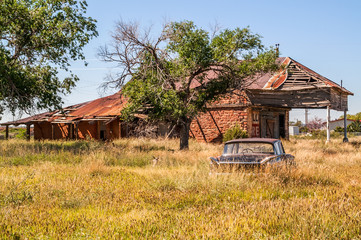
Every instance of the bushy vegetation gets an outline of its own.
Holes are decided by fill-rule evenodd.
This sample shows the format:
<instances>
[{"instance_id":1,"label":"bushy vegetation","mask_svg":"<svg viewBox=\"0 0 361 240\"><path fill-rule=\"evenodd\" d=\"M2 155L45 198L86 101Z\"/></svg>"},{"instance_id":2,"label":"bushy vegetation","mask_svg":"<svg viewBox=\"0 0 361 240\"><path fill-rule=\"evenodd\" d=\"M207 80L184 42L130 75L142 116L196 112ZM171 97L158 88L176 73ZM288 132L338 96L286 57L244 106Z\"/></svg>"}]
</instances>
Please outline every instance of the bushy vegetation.
<instances>
[{"instance_id":1,"label":"bushy vegetation","mask_svg":"<svg viewBox=\"0 0 361 240\"><path fill-rule=\"evenodd\" d=\"M178 151L178 141L130 139L119 140L109 144L101 142L85 141L59 142L55 141L31 142L20 140L0 141L0 239L7 239L201 239L358 239L361 234L361 183L360 179L361 165L361 141L355 138L344 144L341 139L335 140L328 144L321 140L294 139L284 142L286 151L296 156L297 168L288 172L274 170L261 173L245 172L216 175L209 175L209 156L219 155L222 145L196 143L191 141L189 151Z\"/></svg>"},{"instance_id":2,"label":"bushy vegetation","mask_svg":"<svg viewBox=\"0 0 361 240\"><path fill-rule=\"evenodd\" d=\"M247 138L248 136L248 135L247 131L243 130L239 125L240 124L236 124L236 125L228 129L223 136L223 142L226 142L230 140L243 138Z\"/></svg>"},{"instance_id":3,"label":"bushy vegetation","mask_svg":"<svg viewBox=\"0 0 361 240\"><path fill-rule=\"evenodd\" d=\"M22 139L26 139L26 128L20 127L10 127L9 130L9 138L15 138ZM5 127L1 128L0 129L0 139L5 139Z\"/></svg>"},{"instance_id":4,"label":"bushy vegetation","mask_svg":"<svg viewBox=\"0 0 361 240\"><path fill-rule=\"evenodd\" d=\"M347 126L347 131L351 133L356 132L361 132L361 122L357 121L355 122L353 122ZM344 132L344 128L342 127L337 126L334 131L337 132Z\"/></svg>"}]
</instances>

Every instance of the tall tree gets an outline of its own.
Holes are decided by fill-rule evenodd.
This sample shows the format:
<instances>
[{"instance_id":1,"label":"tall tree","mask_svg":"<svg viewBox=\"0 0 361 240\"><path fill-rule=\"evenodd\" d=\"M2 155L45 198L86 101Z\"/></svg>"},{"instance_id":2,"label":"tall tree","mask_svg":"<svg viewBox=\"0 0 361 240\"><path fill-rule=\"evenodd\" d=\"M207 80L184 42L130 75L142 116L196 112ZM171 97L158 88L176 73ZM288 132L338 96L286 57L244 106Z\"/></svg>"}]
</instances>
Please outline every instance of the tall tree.
<instances>
[{"instance_id":1,"label":"tall tree","mask_svg":"<svg viewBox=\"0 0 361 240\"><path fill-rule=\"evenodd\" d=\"M116 63L123 69L118 75L107 80L106 85L113 84L117 87L122 87L122 92L129 100L127 106L122 112L123 118L129 119L137 112L141 111L147 113L149 118L169 121L179 126L180 130L180 149L187 149L191 122L198 112L205 110L206 103L213 100L221 95L236 89L241 90L246 86L246 82L258 73L271 71L276 68L275 61L278 54L274 49L266 49L261 43L259 35L251 33L249 28L237 28L233 30L227 29L211 36L207 31L196 27L194 23L189 21L173 22L165 25L159 37L153 40L150 35L150 31L141 32L138 25L134 23L128 23L119 21L112 36L112 45L100 48L99 56L105 61Z\"/></svg>"},{"instance_id":2,"label":"tall tree","mask_svg":"<svg viewBox=\"0 0 361 240\"><path fill-rule=\"evenodd\" d=\"M361 121L361 112L355 114L354 115L350 114L347 114L347 119L359 121ZM338 118L340 119L344 119L344 115L343 115Z\"/></svg>"},{"instance_id":3,"label":"tall tree","mask_svg":"<svg viewBox=\"0 0 361 240\"><path fill-rule=\"evenodd\" d=\"M69 92L79 78L68 70L70 60L84 60L83 47L94 37L98 35L94 19L85 16L87 5L86 1L68 0L1 0L0 5L0 115L7 107L13 114L17 111L28 111L34 109L47 109L58 108L62 104L61 95ZM58 68L69 72L69 77L62 79L57 78Z\"/></svg>"}]
</instances>

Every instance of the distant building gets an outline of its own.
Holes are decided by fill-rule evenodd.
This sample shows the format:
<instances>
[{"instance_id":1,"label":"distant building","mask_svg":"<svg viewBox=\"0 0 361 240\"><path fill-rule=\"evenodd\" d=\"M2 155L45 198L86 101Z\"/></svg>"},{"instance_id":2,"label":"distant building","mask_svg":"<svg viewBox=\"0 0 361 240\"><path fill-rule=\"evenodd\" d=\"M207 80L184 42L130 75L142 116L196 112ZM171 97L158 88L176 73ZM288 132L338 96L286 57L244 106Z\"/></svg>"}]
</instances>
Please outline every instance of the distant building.
<instances>
[{"instance_id":1,"label":"distant building","mask_svg":"<svg viewBox=\"0 0 361 240\"><path fill-rule=\"evenodd\" d=\"M299 135L299 127L297 126L289 126L289 134L290 136Z\"/></svg>"},{"instance_id":2,"label":"distant building","mask_svg":"<svg viewBox=\"0 0 361 240\"><path fill-rule=\"evenodd\" d=\"M334 131L336 127L342 127L343 129L344 125L344 119L338 119L336 120L330 121L330 128L331 132L333 129ZM347 121L347 126L352 123L356 121L354 120L349 119L345 120Z\"/></svg>"}]
</instances>

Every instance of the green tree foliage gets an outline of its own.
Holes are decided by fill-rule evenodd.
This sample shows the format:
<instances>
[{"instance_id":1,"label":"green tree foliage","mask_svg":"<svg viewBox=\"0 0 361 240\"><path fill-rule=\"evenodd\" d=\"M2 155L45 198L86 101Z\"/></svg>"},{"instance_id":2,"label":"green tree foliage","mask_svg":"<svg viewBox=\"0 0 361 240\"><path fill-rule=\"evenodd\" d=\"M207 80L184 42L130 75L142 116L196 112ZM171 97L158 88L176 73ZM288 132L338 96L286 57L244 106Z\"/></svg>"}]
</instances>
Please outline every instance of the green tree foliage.
<instances>
[{"instance_id":1,"label":"green tree foliage","mask_svg":"<svg viewBox=\"0 0 361 240\"><path fill-rule=\"evenodd\" d=\"M248 135L247 131L243 130L239 125L240 124L234 124L236 125L226 131L223 137L223 142L226 142L230 140L243 138L247 138L248 136Z\"/></svg>"},{"instance_id":2,"label":"green tree foliage","mask_svg":"<svg viewBox=\"0 0 361 240\"><path fill-rule=\"evenodd\" d=\"M347 131L350 132L361 132L361 123L360 121L357 121L353 122L347 126ZM339 126L337 126L334 131L337 132L344 132L344 128Z\"/></svg>"},{"instance_id":3,"label":"green tree foliage","mask_svg":"<svg viewBox=\"0 0 361 240\"><path fill-rule=\"evenodd\" d=\"M347 114L347 119L351 120L360 121L361 121L361 112L355 114L354 115L350 114ZM344 119L344 115L343 115L338 119Z\"/></svg>"},{"instance_id":4,"label":"green tree foliage","mask_svg":"<svg viewBox=\"0 0 361 240\"><path fill-rule=\"evenodd\" d=\"M295 121L297 122L292 121L291 120L289 124L291 125L289 126L295 126L302 127L303 125L303 123L299 120Z\"/></svg>"},{"instance_id":5,"label":"green tree foliage","mask_svg":"<svg viewBox=\"0 0 361 240\"><path fill-rule=\"evenodd\" d=\"M344 128L339 126L338 126L333 130L336 132L343 133L344 132Z\"/></svg>"},{"instance_id":6,"label":"green tree foliage","mask_svg":"<svg viewBox=\"0 0 361 240\"><path fill-rule=\"evenodd\" d=\"M140 32L138 24L119 22L112 36L113 42L110 48L106 46L100 49L99 55L106 61L118 63L123 70L114 78L108 79L107 84L113 84L118 87L123 87L122 92L129 100L127 107L122 111L123 118L128 119L138 112L146 113L152 119L158 119L170 122L179 126L180 130L180 149L188 148L189 129L192 119L201 111L205 110L206 103L212 101L221 95L236 89L241 90L247 85L251 83L250 79L258 73L271 71L277 68L275 61L277 54L275 50L266 49L261 43L259 35L251 33L249 28L231 30L227 29L212 35L208 32L197 27L193 22L183 21L166 24L158 38L154 40L150 37L150 31Z\"/></svg>"},{"instance_id":7,"label":"green tree foliage","mask_svg":"<svg viewBox=\"0 0 361 240\"><path fill-rule=\"evenodd\" d=\"M78 78L68 70L70 60L84 60L82 49L90 40L97 35L95 20L85 16L87 6L86 1L68 0L1 0L0 5L0 113L7 107L14 115L14 111L28 111L34 109L48 109L60 107L62 102L61 95L69 93ZM62 79L57 78L58 68L69 72L69 77Z\"/></svg>"},{"instance_id":8,"label":"green tree foliage","mask_svg":"<svg viewBox=\"0 0 361 240\"><path fill-rule=\"evenodd\" d=\"M347 131L350 132L361 132L361 123L360 121L357 121L353 122L347 126Z\"/></svg>"}]
</instances>

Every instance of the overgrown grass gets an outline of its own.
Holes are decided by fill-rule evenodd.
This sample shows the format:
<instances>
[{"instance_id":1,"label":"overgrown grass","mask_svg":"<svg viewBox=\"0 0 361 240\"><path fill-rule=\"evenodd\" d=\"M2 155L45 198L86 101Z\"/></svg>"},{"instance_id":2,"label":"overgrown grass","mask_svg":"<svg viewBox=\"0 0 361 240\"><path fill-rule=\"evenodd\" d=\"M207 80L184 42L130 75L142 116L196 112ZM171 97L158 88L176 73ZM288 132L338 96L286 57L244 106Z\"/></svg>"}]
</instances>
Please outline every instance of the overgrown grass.
<instances>
[{"instance_id":1,"label":"overgrown grass","mask_svg":"<svg viewBox=\"0 0 361 240\"><path fill-rule=\"evenodd\" d=\"M167 140L124 139L110 143L83 141L55 142L57 141L29 142L20 140L0 141L0 239L105 239L128 238L182 239L205 238L246 239L361 239L361 141L354 137L349 144L343 144L339 138L328 144L320 140L310 140L294 139L284 143L287 152L295 155L298 167L291 171L271 170L259 173L249 171L217 175L209 174L208 157L220 154L222 146L192 142L189 151L179 151L177 140Z\"/></svg>"}]
</instances>

